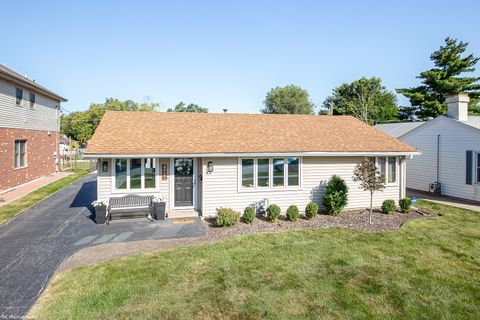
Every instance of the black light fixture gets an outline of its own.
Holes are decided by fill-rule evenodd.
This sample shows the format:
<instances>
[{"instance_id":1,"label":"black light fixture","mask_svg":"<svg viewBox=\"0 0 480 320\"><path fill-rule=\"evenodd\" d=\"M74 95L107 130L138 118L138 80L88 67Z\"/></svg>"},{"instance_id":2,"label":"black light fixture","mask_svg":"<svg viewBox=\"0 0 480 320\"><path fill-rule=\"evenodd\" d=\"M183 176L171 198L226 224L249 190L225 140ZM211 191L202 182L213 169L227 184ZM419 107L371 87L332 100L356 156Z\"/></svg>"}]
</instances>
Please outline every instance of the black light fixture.
<instances>
[{"instance_id":1,"label":"black light fixture","mask_svg":"<svg viewBox=\"0 0 480 320\"><path fill-rule=\"evenodd\" d=\"M108 170L108 161L104 160L103 162L102 160L102 172L107 172Z\"/></svg>"},{"instance_id":2,"label":"black light fixture","mask_svg":"<svg viewBox=\"0 0 480 320\"><path fill-rule=\"evenodd\" d=\"M211 174L214 170L214 168L213 161L208 161L207 164L207 173Z\"/></svg>"}]
</instances>

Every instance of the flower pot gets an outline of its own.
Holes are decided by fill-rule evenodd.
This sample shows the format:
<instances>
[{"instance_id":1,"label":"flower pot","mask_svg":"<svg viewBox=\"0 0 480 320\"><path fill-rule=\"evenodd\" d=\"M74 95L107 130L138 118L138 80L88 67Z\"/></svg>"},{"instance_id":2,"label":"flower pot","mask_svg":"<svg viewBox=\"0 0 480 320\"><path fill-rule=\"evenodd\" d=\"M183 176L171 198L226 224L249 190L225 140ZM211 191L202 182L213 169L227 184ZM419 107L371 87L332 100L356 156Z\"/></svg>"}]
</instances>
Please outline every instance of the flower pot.
<instances>
[{"instance_id":1,"label":"flower pot","mask_svg":"<svg viewBox=\"0 0 480 320\"><path fill-rule=\"evenodd\" d=\"M155 219L158 220L165 220L166 203L164 202L154 202L154 212L153 214Z\"/></svg>"},{"instance_id":2,"label":"flower pot","mask_svg":"<svg viewBox=\"0 0 480 320\"><path fill-rule=\"evenodd\" d=\"M106 211L107 207L105 206L98 206L96 207L95 208L95 220L96 224L104 224L106 219Z\"/></svg>"}]
</instances>

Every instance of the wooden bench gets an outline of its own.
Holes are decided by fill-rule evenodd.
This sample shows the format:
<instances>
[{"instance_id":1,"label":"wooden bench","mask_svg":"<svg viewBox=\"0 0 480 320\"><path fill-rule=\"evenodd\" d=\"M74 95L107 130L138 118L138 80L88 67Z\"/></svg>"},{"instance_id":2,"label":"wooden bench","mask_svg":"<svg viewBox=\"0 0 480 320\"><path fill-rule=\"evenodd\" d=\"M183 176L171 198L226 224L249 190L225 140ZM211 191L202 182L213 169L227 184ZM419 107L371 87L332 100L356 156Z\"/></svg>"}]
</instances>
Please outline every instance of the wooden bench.
<instances>
[{"instance_id":1,"label":"wooden bench","mask_svg":"<svg viewBox=\"0 0 480 320\"><path fill-rule=\"evenodd\" d=\"M143 196L135 194L131 194L121 197L114 197L110 198L109 203L107 210L108 215L107 222L112 220L112 218L118 219L127 218L142 217L146 217L153 212L153 196Z\"/></svg>"}]
</instances>

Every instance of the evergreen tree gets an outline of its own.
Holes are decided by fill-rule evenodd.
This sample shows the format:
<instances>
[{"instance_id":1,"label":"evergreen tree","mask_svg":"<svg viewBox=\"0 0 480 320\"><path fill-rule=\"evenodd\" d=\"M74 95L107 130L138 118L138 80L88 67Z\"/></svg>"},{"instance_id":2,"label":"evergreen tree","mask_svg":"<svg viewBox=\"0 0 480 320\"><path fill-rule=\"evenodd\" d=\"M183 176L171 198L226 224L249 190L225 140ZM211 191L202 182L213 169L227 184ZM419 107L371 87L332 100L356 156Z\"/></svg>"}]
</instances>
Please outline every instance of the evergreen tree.
<instances>
[{"instance_id":1,"label":"evergreen tree","mask_svg":"<svg viewBox=\"0 0 480 320\"><path fill-rule=\"evenodd\" d=\"M461 77L462 74L474 72L476 64L480 59L472 54L462 57L468 46L467 42L458 41L449 37L445 39L445 45L433 53L430 58L434 63L435 68L422 72L417 78L421 79L421 85L416 87L397 89L398 93L402 94L409 99L412 107L403 107L400 113L402 118L407 118L413 115L423 119L430 117L435 117L447 113L447 107L445 101L446 97L453 94L457 94L461 92L468 93L472 100L471 107L471 111L475 111L476 99L480 98L480 88L479 77Z\"/></svg>"}]
</instances>

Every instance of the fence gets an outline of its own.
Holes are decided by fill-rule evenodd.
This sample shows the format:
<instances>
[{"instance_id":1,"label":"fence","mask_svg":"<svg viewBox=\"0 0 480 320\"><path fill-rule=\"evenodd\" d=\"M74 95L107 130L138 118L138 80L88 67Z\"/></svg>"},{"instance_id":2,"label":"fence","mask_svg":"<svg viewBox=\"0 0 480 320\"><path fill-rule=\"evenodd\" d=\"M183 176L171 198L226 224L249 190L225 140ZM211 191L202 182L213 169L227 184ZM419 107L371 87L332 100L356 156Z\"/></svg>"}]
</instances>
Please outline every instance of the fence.
<instances>
[{"instance_id":1,"label":"fence","mask_svg":"<svg viewBox=\"0 0 480 320\"><path fill-rule=\"evenodd\" d=\"M61 159L59 163L59 170L62 171L75 171L73 172L81 171L85 171L92 172L96 170L97 163L95 159L87 160L76 160L72 159L72 160Z\"/></svg>"}]
</instances>

